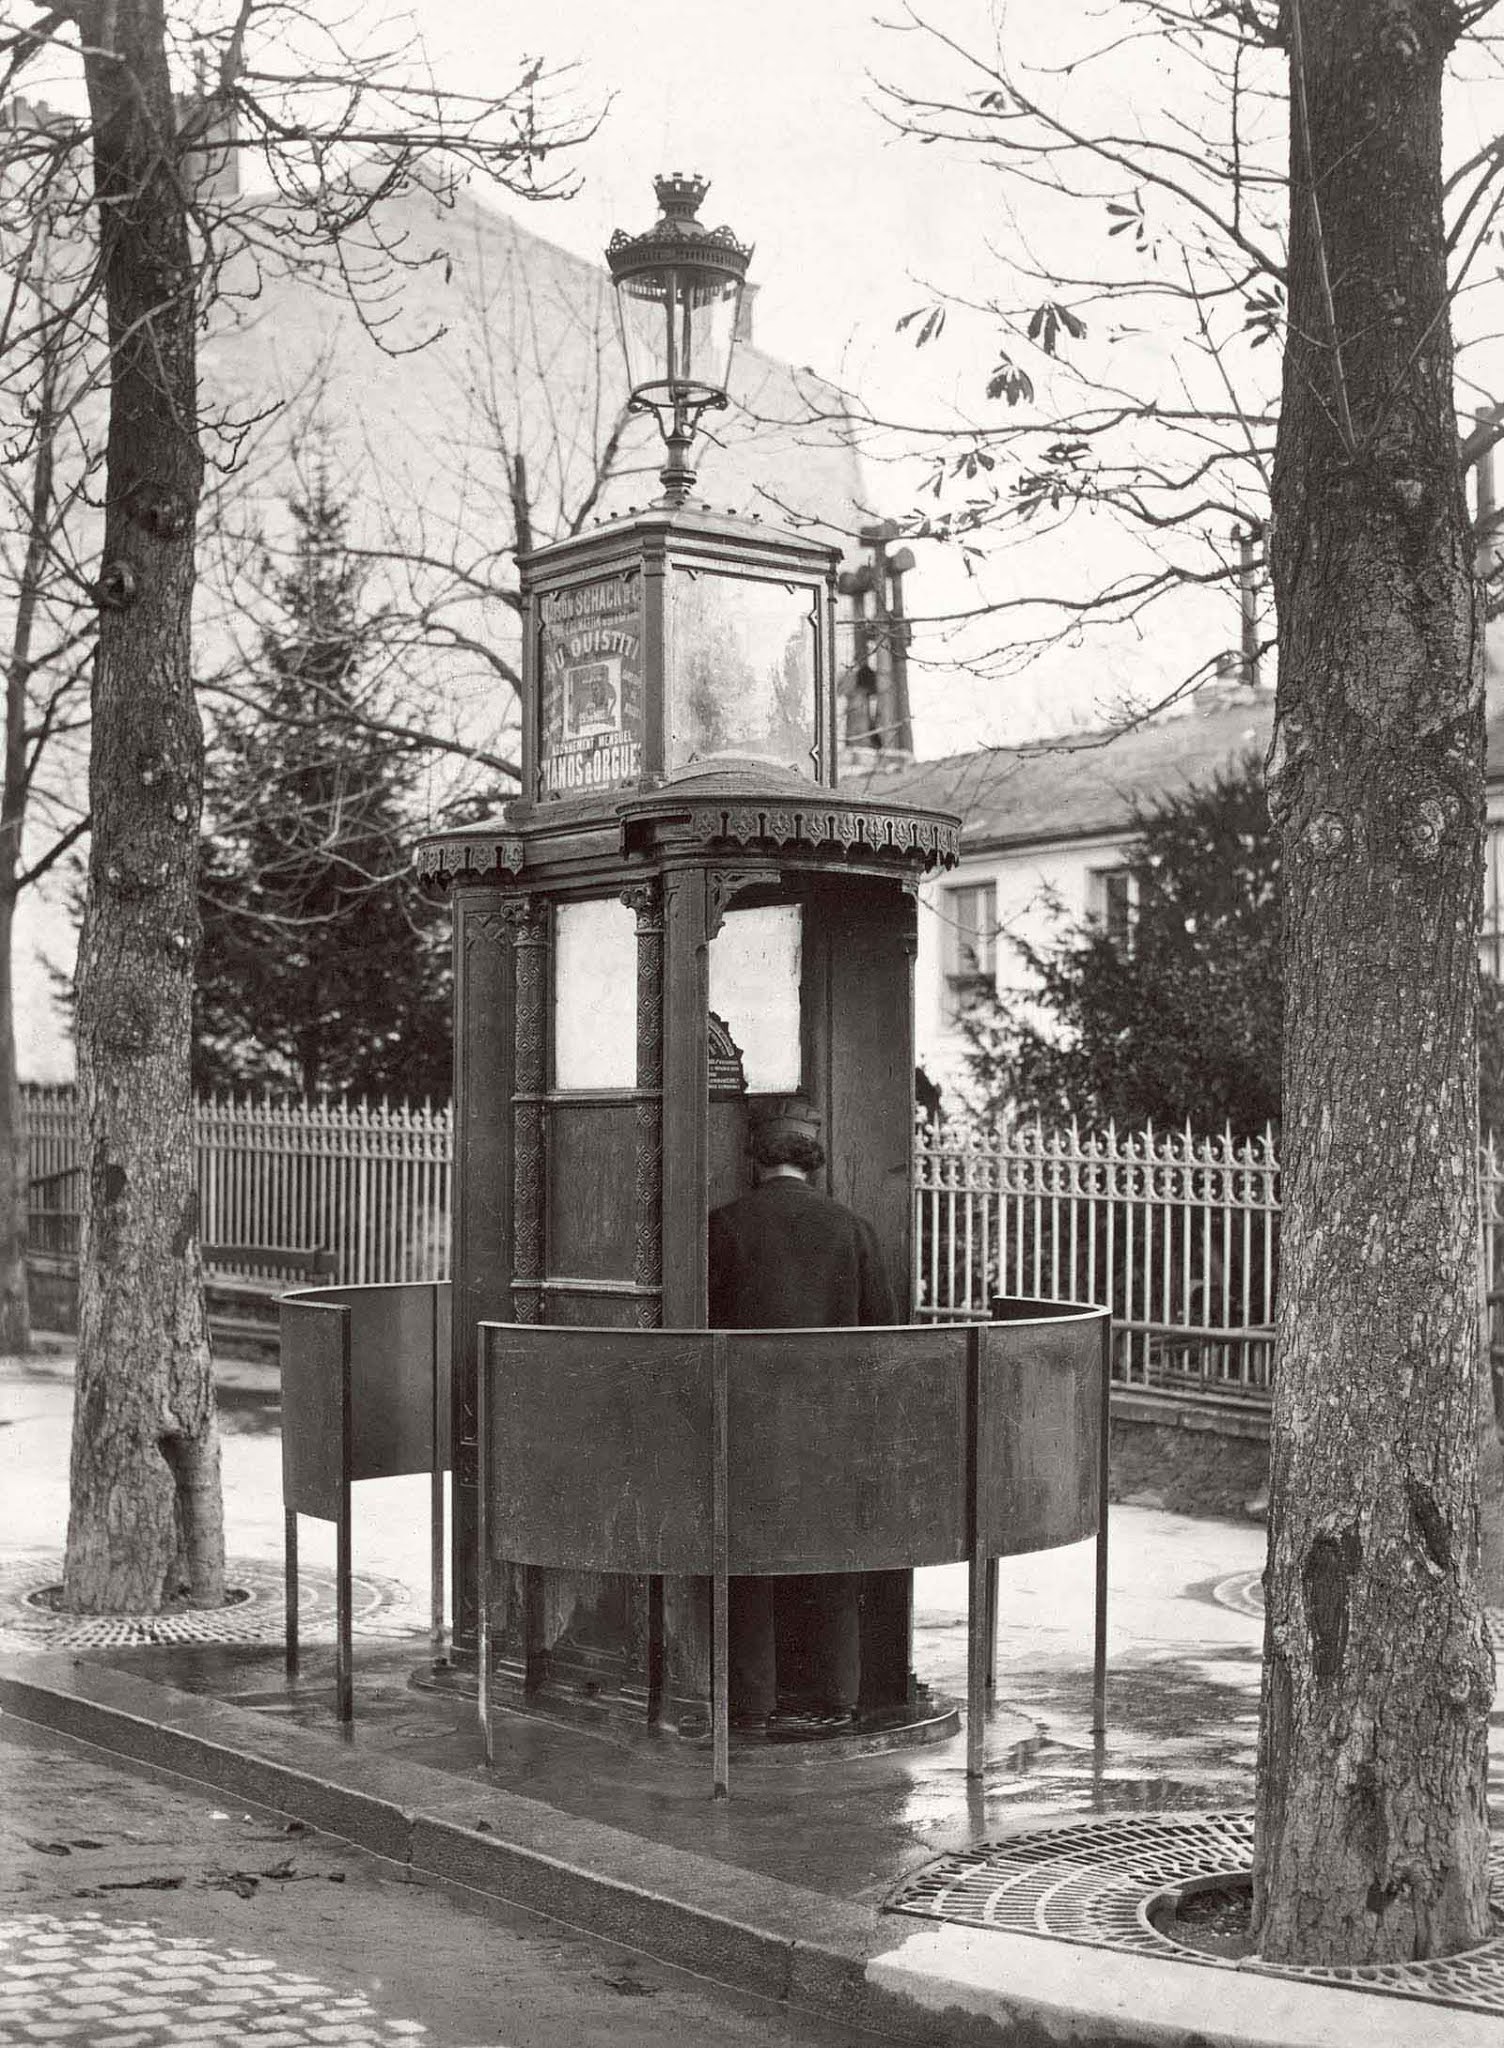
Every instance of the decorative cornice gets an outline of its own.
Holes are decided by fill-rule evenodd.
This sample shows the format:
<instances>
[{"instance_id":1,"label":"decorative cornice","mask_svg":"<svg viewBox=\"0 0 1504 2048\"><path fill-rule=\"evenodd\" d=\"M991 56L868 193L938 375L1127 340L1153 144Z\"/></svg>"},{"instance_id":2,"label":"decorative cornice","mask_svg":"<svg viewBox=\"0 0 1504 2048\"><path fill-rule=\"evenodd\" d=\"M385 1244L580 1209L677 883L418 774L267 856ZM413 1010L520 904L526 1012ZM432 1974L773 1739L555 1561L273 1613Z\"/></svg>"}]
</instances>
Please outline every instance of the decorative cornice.
<instances>
[{"instance_id":1,"label":"decorative cornice","mask_svg":"<svg viewBox=\"0 0 1504 2048\"><path fill-rule=\"evenodd\" d=\"M637 825L676 823L700 842L749 846L810 847L820 853L894 860L928 869L953 867L960 858L961 822L951 815L905 807L888 807L833 795L797 801L734 800L685 804L669 789L651 798L631 800L619 806L625 832Z\"/></svg>"},{"instance_id":2,"label":"decorative cornice","mask_svg":"<svg viewBox=\"0 0 1504 2048\"><path fill-rule=\"evenodd\" d=\"M525 855L524 841L520 836L488 834L449 835L420 842L415 852L415 865L420 878L444 881L459 875L519 874L523 868Z\"/></svg>"}]
</instances>

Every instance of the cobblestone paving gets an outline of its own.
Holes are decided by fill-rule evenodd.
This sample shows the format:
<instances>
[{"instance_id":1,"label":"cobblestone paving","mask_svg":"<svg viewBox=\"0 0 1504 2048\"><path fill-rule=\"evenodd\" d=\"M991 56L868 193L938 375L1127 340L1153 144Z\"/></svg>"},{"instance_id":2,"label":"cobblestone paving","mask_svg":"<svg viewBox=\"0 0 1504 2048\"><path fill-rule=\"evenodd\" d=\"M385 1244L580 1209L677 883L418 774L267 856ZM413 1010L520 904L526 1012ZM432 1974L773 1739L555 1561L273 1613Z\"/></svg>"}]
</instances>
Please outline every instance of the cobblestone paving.
<instances>
[{"instance_id":1,"label":"cobblestone paving","mask_svg":"<svg viewBox=\"0 0 1504 2048\"><path fill-rule=\"evenodd\" d=\"M193 1939L165 1936L144 1923L107 1923L95 1912L68 1918L36 1912L0 1919L0 2043L10 2048L198 2048L245 2042L248 2048L416 2048L430 2037L421 2021L384 2019L362 1995L342 1995L308 1977L288 1974L270 1960Z\"/></svg>"},{"instance_id":2,"label":"cobblestone paving","mask_svg":"<svg viewBox=\"0 0 1504 2048\"><path fill-rule=\"evenodd\" d=\"M0 2048L666 2048L862 2048L863 2037L790 2008L723 1990L637 1954L436 1881L402 1863L373 1856L288 1817L168 1776L137 1772L82 1743L0 1713Z\"/></svg>"}]
</instances>

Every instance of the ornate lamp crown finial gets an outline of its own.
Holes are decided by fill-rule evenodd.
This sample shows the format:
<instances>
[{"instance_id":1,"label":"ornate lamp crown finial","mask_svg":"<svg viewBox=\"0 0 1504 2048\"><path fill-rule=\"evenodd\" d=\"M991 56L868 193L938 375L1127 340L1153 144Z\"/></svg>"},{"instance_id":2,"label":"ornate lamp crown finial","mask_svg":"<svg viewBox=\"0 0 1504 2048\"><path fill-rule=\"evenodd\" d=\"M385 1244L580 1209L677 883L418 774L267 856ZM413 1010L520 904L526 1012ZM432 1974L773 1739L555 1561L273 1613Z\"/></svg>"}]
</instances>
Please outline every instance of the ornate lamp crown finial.
<instances>
[{"instance_id":1,"label":"ornate lamp crown finial","mask_svg":"<svg viewBox=\"0 0 1504 2048\"><path fill-rule=\"evenodd\" d=\"M677 172L661 175L654 180L655 195L662 213L670 219L693 219L709 189L709 181L695 173L687 175Z\"/></svg>"}]
</instances>

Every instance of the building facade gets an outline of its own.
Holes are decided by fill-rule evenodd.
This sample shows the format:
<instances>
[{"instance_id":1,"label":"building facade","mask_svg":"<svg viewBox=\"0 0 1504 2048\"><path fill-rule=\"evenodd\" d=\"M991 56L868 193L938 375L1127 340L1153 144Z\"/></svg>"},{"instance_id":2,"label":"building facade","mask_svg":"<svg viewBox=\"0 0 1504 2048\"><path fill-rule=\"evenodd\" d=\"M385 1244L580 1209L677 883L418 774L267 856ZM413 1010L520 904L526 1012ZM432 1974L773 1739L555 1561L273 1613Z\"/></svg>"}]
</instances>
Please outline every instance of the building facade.
<instances>
[{"instance_id":1,"label":"building facade","mask_svg":"<svg viewBox=\"0 0 1504 2048\"><path fill-rule=\"evenodd\" d=\"M1183 710L1125 731L1075 734L1028 749L987 750L887 769L851 768L847 786L959 812L963 822L959 867L922 890L916 970L916 1046L923 1070L940 1088L953 1092L964 1077L965 1042L958 1021L968 998L980 988L1027 993L1031 977L1015 940L1037 948L1071 925L1094 918L1128 943L1133 909L1123 859L1132 841L1134 812L1268 751L1273 721L1273 690L1226 683L1204 686ZM1491 691L1488 734L1487 835L1484 924L1479 956L1485 972L1504 980L1504 691Z\"/></svg>"}]
</instances>

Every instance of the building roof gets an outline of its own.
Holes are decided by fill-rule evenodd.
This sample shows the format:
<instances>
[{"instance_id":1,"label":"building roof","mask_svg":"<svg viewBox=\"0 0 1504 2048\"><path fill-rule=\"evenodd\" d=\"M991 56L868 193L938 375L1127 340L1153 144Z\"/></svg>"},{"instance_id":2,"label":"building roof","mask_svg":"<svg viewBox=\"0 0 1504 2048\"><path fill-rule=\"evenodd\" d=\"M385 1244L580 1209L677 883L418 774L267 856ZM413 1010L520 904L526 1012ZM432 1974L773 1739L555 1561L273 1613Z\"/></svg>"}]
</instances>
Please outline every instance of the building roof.
<instances>
[{"instance_id":1,"label":"building roof","mask_svg":"<svg viewBox=\"0 0 1504 2048\"><path fill-rule=\"evenodd\" d=\"M843 766L842 787L846 793L881 800L897 799L962 816L962 854L1120 835L1131 829L1134 811L1167 795L1205 782L1251 753L1262 759L1271 741L1274 691L1233 685L1205 685L1185 709L1126 729L1080 732L1016 748L992 748L869 771ZM1488 727L1489 786L1504 788L1504 708L1494 708Z\"/></svg>"}]
</instances>

